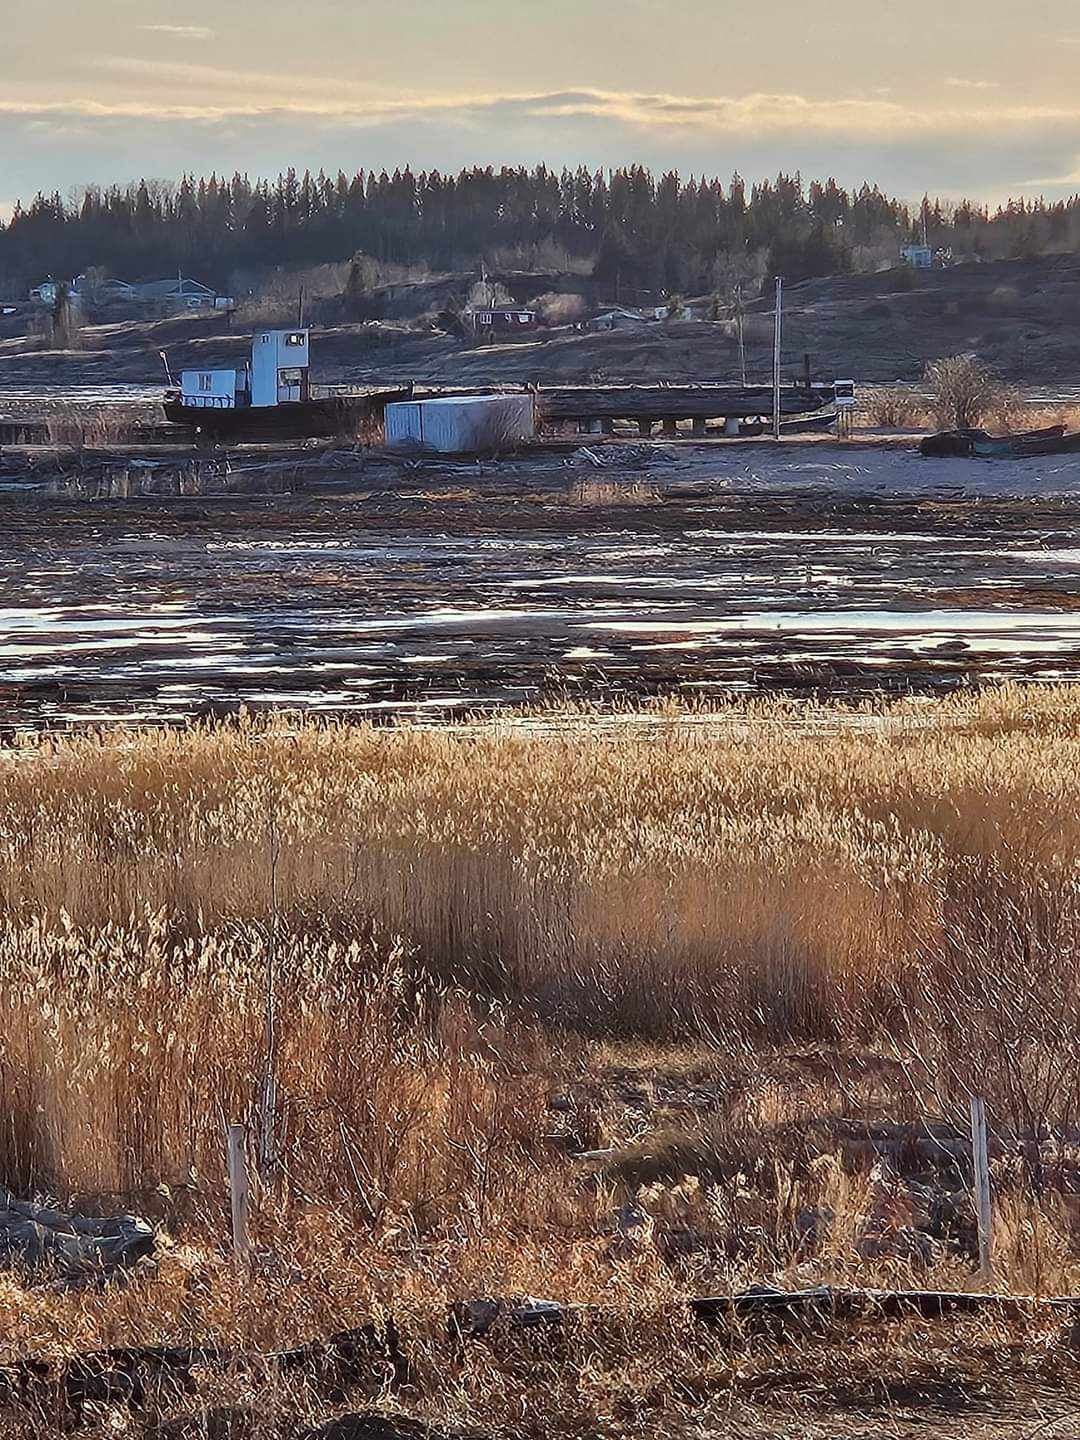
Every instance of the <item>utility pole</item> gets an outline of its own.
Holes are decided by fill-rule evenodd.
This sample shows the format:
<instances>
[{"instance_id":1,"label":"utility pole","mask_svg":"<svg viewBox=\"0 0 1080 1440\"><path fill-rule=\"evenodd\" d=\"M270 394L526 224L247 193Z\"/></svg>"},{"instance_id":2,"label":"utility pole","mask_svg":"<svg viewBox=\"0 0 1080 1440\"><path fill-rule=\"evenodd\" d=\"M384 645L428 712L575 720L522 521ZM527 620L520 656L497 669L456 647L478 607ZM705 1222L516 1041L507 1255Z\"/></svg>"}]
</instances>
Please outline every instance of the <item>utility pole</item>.
<instances>
[{"instance_id":1,"label":"utility pole","mask_svg":"<svg viewBox=\"0 0 1080 1440\"><path fill-rule=\"evenodd\" d=\"M741 282L735 286L736 317L738 345L741 380L741 384L745 390L747 381L744 332L744 311L742 299L742 292Z\"/></svg>"},{"instance_id":2,"label":"utility pole","mask_svg":"<svg viewBox=\"0 0 1080 1440\"><path fill-rule=\"evenodd\" d=\"M779 441L781 433L781 350L782 328L782 296L783 282L781 277L776 278L773 369L773 428L774 440Z\"/></svg>"}]
</instances>

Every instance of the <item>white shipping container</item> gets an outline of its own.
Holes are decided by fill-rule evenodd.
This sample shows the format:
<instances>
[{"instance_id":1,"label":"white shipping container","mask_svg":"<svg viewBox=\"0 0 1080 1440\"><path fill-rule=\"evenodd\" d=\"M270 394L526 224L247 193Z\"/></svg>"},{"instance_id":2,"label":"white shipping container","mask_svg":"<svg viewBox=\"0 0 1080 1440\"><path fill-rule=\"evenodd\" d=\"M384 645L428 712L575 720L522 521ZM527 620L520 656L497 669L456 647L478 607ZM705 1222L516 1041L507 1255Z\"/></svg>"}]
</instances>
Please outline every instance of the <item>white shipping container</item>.
<instances>
[{"instance_id":1,"label":"white shipping container","mask_svg":"<svg viewBox=\"0 0 1080 1440\"><path fill-rule=\"evenodd\" d=\"M424 401L391 403L385 407L385 440L389 448L421 447L446 454L486 453L512 448L523 441L534 438L536 433L533 397L529 394L443 397Z\"/></svg>"}]
</instances>

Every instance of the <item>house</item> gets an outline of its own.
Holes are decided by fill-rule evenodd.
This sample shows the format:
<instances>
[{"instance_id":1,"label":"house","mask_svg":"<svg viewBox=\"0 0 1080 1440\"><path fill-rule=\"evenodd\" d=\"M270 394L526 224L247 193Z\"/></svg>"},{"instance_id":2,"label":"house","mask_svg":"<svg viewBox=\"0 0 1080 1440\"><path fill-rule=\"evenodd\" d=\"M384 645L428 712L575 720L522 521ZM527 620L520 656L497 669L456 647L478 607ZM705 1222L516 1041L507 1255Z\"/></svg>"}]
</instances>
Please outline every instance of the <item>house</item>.
<instances>
[{"instance_id":1,"label":"house","mask_svg":"<svg viewBox=\"0 0 1080 1440\"><path fill-rule=\"evenodd\" d=\"M901 249L901 256L905 264L915 269L933 269L934 255L931 246L919 244L911 244Z\"/></svg>"},{"instance_id":2,"label":"house","mask_svg":"<svg viewBox=\"0 0 1080 1440\"><path fill-rule=\"evenodd\" d=\"M174 279L149 281L131 286L131 298L135 303L163 308L173 313L206 309L229 310L235 308L235 301L230 297L222 296L209 287L197 281L179 275Z\"/></svg>"},{"instance_id":3,"label":"house","mask_svg":"<svg viewBox=\"0 0 1080 1440\"><path fill-rule=\"evenodd\" d=\"M652 317L624 307L614 307L600 313L584 322L584 328L589 331L600 332L631 328L651 323Z\"/></svg>"},{"instance_id":4,"label":"house","mask_svg":"<svg viewBox=\"0 0 1080 1440\"><path fill-rule=\"evenodd\" d=\"M710 318L710 306L706 303L683 303L676 306L662 305L655 308L653 312L654 318L659 321L670 319L689 321L703 321Z\"/></svg>"},{"instance_id":5,"label":"house","mask_svg":"<svg viewBox=\"0 0 1080 1440\"><path fill-rule=\"evenodd\" d=\"M231 310L235 308L235 301L196 281L178 275L175 279L157 280L134 284L112 278L96 279L82 273L66 285L68 299L77 303L86 302L93 306L108 305L125 305L136 308L151 308L168 313L208 310ZM60 295L61 283L50 277L30 291L30 298L50 307L55 306Z\"/></svg>"},{"instance_id":6,"label":"house","mask_svg":"<svg viewBox=\"0 0 1080 1440\"><path fill-rule=\"evenodd\" d=\"M527 308L498 306L477 309L472 312L472 323L476 334L502 334L532 330L537 327L537 312Z\"/></svg>"}]
</instances>

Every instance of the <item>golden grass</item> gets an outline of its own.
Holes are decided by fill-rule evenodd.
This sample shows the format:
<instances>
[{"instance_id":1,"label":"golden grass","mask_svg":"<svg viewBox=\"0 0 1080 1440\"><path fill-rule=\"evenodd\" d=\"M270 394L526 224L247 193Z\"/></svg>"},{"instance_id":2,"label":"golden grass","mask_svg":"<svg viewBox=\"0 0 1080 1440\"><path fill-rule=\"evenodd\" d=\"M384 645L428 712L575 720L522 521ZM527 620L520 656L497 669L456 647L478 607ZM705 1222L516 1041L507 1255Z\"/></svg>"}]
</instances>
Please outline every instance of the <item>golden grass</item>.
<instances>
[{"instance_id":1,"label":"golden grass","mask_svg":"<svg viewBox=\"0 0 1080 1440\"><path fill-rule=\"evenodd\" d=\"M60 1196L117 1196L158 1218L169 1235L155 1274L103 1295L57 1295L0 1284L0 1345L46 1352L119 1341L212 1335L272 1346L393 1309L416 1335L424 1372L411 1403L446 1418L558 1415L567 1434L652 1389L665 1416L681 1415L679 1377L697 1374L706 1405L764 1362L750 1343L705 1363L670 1315L682 1296L761 1281L974 1284L970 1260L952 1248L910 1249L922 1199L839 1140L836 1126L953 1115L970 1084L988 1095L996 1128L1019 1153L996 1159L998 1283L1024 1292L1080 1289L1074 1174L1080 953L1080 690L1006 687L976 696L842 712L756 702L709 711L665 705L639 716L551 715L438 730L272 721L25 741L0 757L0 1179ZM603 1306L557 1366L449 1356L440 1326L448 1298L523 1292ZM256 1195L256 1244L271 1259L247 1288L227 1268L223 1123L259 1120L269 975L274 977L277 1110L271 1183ZM858 1391L866 1338L807 1361ZM615 1157L585 1169L545 1137L561 1125ZM615 1211L630 1198L644 1212L638 1239L613 1247ZM968 1375L990 1336L973 1332L947 1361ZM889 1346L900 1370L919 1352L903 1330ZM823 1217L819 1236L800 1249L806 1215Z\"/></svg>"},{"instance_id":2,"label":"golden grass","mask_svg":"<svg viewBox=\"0 0 1080 1440\"><path fill-rule=\"evenodd\" d=\"M87 408L69 405L56 406L45 418L45 427L50 444L83 447L105 446L128 442L146 423L146 413L135 406L121 405Z\"/></svg>"}]
</instances>

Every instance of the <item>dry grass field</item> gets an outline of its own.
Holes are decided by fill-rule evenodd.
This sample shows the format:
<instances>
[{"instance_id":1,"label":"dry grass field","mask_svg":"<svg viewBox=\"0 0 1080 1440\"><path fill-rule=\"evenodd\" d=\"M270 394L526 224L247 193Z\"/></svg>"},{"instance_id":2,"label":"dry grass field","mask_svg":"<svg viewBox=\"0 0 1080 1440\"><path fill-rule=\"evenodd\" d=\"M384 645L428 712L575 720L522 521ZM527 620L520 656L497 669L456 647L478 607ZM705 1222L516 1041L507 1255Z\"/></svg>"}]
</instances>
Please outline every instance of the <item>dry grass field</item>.
<instances>
[{"instance_id":1,"label":"dry grass field","mask_svg":"<svg viewBox=\"0 0 1080 1440\"><path fill-rule=\"evenodd\" d=\"M215 727L33 739L0 754L0 1179L89 1212L123 1204L159 1225L157 1257L122 1284L74 1292L14 1275L0 1280L0 1346L6 1356L56 1356L119 1344L221 1342L264 1351L391 1314L409 1344L408 1375L376 1374L364 1402L494 1434L855 1434L860 1416L921 1433L1018 1434L1059 1413L1080 1369L1052 1312L936 1323L914 1320L791 1335L699 1334L680 1310L688 1298L768 1283L978 1288L963 1124L970 1089L987 1096L993 1134L996 1288L1022 1295L1080 1294L1080 691L1005 687L974 697L833 712L773 702L602 717L584 712L437 730L270 720ZM205 1393L88 1409L86 1434L285 1437L358 1399L231 1371L212 1379L211 1402L242 1417L212 1426ZM552 1340L453 1342L445 1327L448 1302L523 1294L587 1307ZM246 1120L262 1136L268 1067L277 1089L253 1214L255 1275L238 1279L229 1264L224 1124ZM63 1415L13 1406L6 1434L51 1435Z\"/></svg>"}]
</instances>

